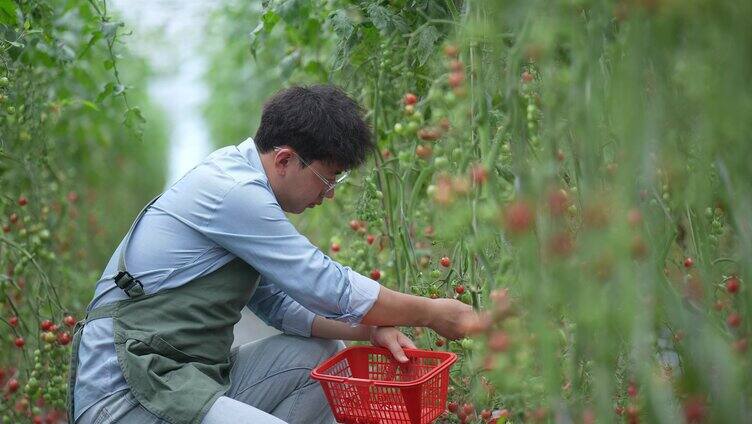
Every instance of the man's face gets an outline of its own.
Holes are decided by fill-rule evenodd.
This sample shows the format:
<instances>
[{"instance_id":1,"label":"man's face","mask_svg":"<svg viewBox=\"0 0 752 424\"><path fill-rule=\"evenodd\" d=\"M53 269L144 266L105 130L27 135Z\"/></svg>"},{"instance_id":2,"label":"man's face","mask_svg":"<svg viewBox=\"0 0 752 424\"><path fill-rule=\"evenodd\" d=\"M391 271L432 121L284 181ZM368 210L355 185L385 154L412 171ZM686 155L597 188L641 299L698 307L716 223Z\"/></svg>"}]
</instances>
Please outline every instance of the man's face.
<instances>
[{"instance_id":1,"label":"man's face","mask_svg":"<svg viewBox=\"0 0 752 424\"><path fill-rule=\"evenodd\" d=\"M297 214L321 204L325 198L333 198L335 189L327 190L330 184L334 182L343 170L336 166L326 164L320 161L313 161L301 168L302 160L291 148L283 148L274 152L274 156L276 175L276 184L273 184L273 189L282 209L287 212Z\"/></svg>"}]
</instances>

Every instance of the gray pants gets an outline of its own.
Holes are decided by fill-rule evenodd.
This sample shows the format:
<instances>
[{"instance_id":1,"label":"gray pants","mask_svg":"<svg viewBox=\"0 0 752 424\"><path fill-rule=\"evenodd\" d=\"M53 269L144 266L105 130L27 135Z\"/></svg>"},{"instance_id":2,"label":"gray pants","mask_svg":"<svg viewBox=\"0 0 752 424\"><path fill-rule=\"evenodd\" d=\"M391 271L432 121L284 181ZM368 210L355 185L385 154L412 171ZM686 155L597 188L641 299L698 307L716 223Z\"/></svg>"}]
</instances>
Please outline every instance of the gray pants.
<instances>
[{"instance_id":1,"label":"gray pants","mask_svg":"<svg viewBox=\"0 0 752 424\"><path fill-rule=\"evenodd\" d=\"M330 424L335 422L319 383L309 378L310 370L346 346L340 341L300 337L281 334L240 346L232 351L231 387L227 393L216 401L203 420L203 424L244 424L315 423ZM128 388L108 396L91 407L77 420L75 424L107 424L111 423L156 424L167 423L143 408L134 397Z\"/></svg>"}]
</instances>

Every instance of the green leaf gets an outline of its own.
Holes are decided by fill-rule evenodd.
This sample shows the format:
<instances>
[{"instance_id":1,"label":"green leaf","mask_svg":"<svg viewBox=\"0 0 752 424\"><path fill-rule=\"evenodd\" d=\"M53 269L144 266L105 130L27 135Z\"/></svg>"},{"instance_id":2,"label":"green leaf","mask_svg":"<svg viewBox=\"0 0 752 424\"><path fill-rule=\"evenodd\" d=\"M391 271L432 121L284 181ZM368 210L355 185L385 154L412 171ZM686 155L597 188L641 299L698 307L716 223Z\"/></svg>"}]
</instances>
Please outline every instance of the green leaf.
<instances>
[{"instance_id":1,"label":"green leaf","mask_svg":"<svg viewBox=\"0 0 752 424\"><path fill-rule=\"evenodd\" d=\"M95 111L99 111L100 110L98 106L94 103L90 101L81 99L80 102L83 105Z\"/></svg>"},{"instance_id":2,"label":"green leaf","mask_svg":"<svg viewBox=\"0 0 752 424\"><path fill-rule=\"evenodd\" d=\"M96 99L96 103L100 103L113 92L115 85L114 83L107 83L104 88L97 97Z\"/></svg>"},{"instance_id":3,"label":"green leaf","mask_svg":"<svg viewBox=\"0 0 752 424\"><path fill-rule=\"evenodd\" d=\"M78 55L78 59L81 59L86 53L97 41L101 39L102 35L102 31L96 31L94 32L93 32L91 37L88 43L87 44Z\"/></svg>"},{"instance_id":4,"label":"green leaf","mask_svg":"<svg viewBox=\"0 0 752 424\"><path fill-rule=\"evenodd\" d=\"M419 31L415 36L417 44L416 49L418 56L418 62L420 66L424 65L427 60L434 51L434 47L438 39L440 39L441 35L435 27L431 25L422 26Z\"/></svg>"},{"instance_id":5,"label":"green leaf","mask_svg":"<svg viewBox=\"0 0 752 424\"><path fill-rule=\"evenodd\" d=\"M11 26L16 24L17 18L16 11L16 7L15 3L11 0L0 0L0 23L5 24Z\"/></svg>"},{"instance_id":6,"label":"green leaf","mask_svg":"<svg viewBox=\"0 0 752 424\"><path fill-rule=\"evenodd\" d=\"M116 21L112 22L106 22L102 24L102 30L101 28L102 35L106 38L111 38L115 36L119 28L124 26L123 22Z\"/></svg>"},{"instance_id":7,"label":"green leaf","mask_svg":"<svg viewBox=\"0 0 752 424\"><path fill-rule=\"evenodd\" d=\"M249 34L250 44L250 51L255 60L259 41L263 31L264 27L263 22L259 22L255 29Z\"/></svg>"},{"instance_id":8,"label":"green leaf","mask_svg":"<svg viewBox=\"0 0 752 424\"><path fill-rule=\"evenodd\" d=\"M276 24L281 20L280 16L273 10L267 10L262 16L263 29L266 33L270 33L273 29Z\"/></svg>"},{"instance_id":9,"label":"green leaf","mask_svg":"<svg viewBox=\"0 0 752 424\"><path fill-rule=\"evenodd\" d=\"M340 39L347 39L353 34L354 30L354 25L348 15L346 11L340 9L331 14L328 19L329 23L334 31Z\"/></svg>"},{"instance_id":10,"label":"green leaf","mask_svg":"<svg viewBox=\"0 0 752 424\"><path fill-rule=\"evenodd\" d=\"M297 21L301 18L307 18L310 13L310 7L309 0L279 0L273 3L275 3L273 7L275 11L279 14L282 19L288 23L292 23Z\"/></svg>"},{"instance_id":11,"label":"green leaf","mask_svg":"<svg viewBox=\"0 0 752 424\"><path fill-rule=\"evenodd\" d=\"M262 15L261 20L249 35L250 41L250 51L255 60L259 42L268 34L269 34L280 20L280 16L273 10L267 10Z\"/></svg>"},{"instance_id":12,"label":"green leaf","mask_svg":"<svg viewBox=\"0 0 752 424\"><path fill-rule=\"evenodd\" d=\"M374 3L367 6L367 13L375 27L383 34L387 34L395 30L406 31L408 27L404 20L399 16L392 12L389 8Z\"/></svg>"},{"instance_id":13,"label":"green leaf","mask_svg":"<svg viewBox=\"0 0 752 424\"><path fill-rule=\"evenodd\" d=\"M129 109L129 110L125 112L126 119L131 121L132 123L139 124L143 124L147 121L143 116L141 111L139 107L134 107Z\"/></svg>"},{"instance_id":14,"label":"green leaf","mask_svg":"<svg viewBox=\"0 0 752 424\"><path fill-rule=\"evenodd\" d=\"M141 141L143 137L143 127L146 121L138 107L134 107L127 110L124 114L125 120L124 118L123 124L128 128L132 130L137 140Z\"/></svg>"}]
</instances>

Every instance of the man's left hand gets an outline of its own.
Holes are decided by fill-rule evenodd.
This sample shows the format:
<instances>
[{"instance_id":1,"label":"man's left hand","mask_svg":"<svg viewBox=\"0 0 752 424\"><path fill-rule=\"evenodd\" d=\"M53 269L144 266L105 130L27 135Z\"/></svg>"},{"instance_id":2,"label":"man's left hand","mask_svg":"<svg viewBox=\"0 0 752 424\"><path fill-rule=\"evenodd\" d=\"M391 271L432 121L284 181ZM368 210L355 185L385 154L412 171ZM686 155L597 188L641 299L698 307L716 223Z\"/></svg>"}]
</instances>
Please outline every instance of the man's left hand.
<instances>
[{"instance_id":1,"label":"man's left hand","mask_svg":"<svg viewBox=\"0 0 752 424\"><path fill-rule=\"evenodd\" d=\"M415 349L416 347L412 340L411 340L396 328L394 327L372 327L370 336L370 340L373 345L387 348L398 361L404 363L409 361L402 348L408 348Z\"/></svg>"}]
</instances>

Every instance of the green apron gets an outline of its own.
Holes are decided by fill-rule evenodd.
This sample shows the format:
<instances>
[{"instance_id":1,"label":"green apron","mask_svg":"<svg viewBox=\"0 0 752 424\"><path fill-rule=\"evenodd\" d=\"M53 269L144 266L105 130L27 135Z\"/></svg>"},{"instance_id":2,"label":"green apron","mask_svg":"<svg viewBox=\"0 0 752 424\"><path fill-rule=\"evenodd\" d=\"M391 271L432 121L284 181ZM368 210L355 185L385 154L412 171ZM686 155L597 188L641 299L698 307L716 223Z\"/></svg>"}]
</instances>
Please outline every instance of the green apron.
<instances>
[{"instance_id":1,"label":"green apron","mask_svg":"<svg viewBox=\"0 0 752 424\"><path fill-rule=\"evenodd\" d=\"M248 303L258 283L260 274L245 262L237 258L215 271L176 288L162 290L156 293L145 294L141 282L128 273L125 262L125 254L133 229L149 207L157 200L158 196L141 211L128 232L120 253L116 283L119 288L125 291L129 298L88 311L85 319L75 325L68 390L69 423L73 423L73 395L81 334L86 322L105 317L113 318L114 339L118 362L134 396L148 411L173 424L199 424L216 399L228 391L230 384L230 350L233 340L233 327L240 320L242 308Z\"/></svg>"}]
</instances>

